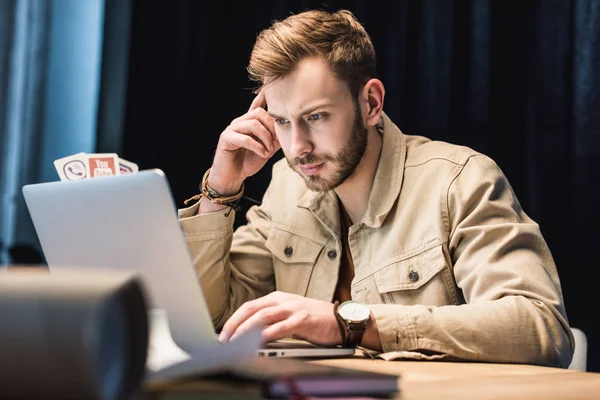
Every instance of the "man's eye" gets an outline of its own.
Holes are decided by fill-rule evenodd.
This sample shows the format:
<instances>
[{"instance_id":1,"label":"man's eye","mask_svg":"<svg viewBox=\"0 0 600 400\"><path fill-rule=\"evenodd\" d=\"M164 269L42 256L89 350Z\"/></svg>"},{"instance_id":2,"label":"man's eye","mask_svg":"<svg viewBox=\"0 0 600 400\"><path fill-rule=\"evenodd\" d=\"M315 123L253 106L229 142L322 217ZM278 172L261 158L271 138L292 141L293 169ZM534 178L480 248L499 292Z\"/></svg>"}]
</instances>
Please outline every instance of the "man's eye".
<instances>
[{"instance_id":1,"label":"man's eye","mask_svg":"<svg viewBox=\"0 0 600 400\"><path fill-rule=\"evenodd\" d=\"M279 125L282 125L286 123L287 121L285 119L281 118L275 118L274 122Z\"/></svg>"},{"instance_id":2,"label":"man's eye","mask_svg":"<svg viewBox=\"0 0 600 400\"><path fill-rule=\"evenodd\" d=\"M308 119L314 121L319 120L323 118L323 114L317 113L315 114L310 115Z\"/></svg>"}]
</instances>

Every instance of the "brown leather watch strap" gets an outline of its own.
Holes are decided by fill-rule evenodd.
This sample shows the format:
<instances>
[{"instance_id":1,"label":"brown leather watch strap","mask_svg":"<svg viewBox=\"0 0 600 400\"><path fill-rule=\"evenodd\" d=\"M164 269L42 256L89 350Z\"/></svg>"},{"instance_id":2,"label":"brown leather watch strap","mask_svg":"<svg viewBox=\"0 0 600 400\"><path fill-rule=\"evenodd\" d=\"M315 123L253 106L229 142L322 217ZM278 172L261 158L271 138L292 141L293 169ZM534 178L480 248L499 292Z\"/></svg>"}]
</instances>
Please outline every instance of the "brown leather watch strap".
<instances>
[{"instance_id":1,"label":"brown leather watch strap","mask_svg":"<svg viewBox=\"0 0 600 400\"><path fill-rule=\"evenodd\" d=\"M355 347L361 345L362 339L366 329L366 323L348 323L347 325L348 329L346 342L348 343L348 347Z\"/></svg>"},{"instance_id":2,"label":"brown leather watch strap","mask_svg":"<svg viewBox=\"0 0 600 400\"><path fill-rule=\"evenodd\" d=\"M338 311L339 305L339 301L336 300L334 303L334 314L341 334L342 344L345 348L346 339L347 335L346 328L346 322L341 316Z\"/></svg>"}]
</instances>

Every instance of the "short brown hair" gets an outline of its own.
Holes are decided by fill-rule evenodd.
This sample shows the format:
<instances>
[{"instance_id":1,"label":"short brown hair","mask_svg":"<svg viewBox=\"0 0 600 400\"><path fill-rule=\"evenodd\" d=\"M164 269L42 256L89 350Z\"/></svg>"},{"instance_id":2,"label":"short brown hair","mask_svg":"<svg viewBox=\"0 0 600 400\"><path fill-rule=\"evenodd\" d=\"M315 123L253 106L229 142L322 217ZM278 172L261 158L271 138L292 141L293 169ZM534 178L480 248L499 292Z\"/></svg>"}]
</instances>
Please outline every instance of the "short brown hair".
<instances>
[{"instance_id":1,"label":"short brown hair","mask_svg":"<svg viewBox=\"0 0 600 400\"><path fill-rule=\"evenodd\" d=\"M251 54L248 69L250 79L259 83L257 90L268 81L283 77L292 72L299 62L306 57L321 56L325 59L338 78L347 82L353 98L357 96L360 89L368 80L376 76L376 56L373 44L365 29L350 11L342 10L332 13L320 10L312 10L293 15L281 21L276 21L268 28L262 31L258 36Z\"/></svg>"}]
</instances>

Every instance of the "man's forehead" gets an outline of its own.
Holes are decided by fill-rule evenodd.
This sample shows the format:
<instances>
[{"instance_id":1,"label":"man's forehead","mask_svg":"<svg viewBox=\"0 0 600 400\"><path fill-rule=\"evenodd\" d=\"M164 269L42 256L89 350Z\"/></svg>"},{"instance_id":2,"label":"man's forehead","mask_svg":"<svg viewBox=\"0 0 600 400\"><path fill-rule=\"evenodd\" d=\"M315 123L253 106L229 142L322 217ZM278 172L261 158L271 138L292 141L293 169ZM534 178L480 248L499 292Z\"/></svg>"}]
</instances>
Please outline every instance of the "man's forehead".
<instances>
[{"instance_id":1,"label":"man's forehead","mask_svg":"<svg viewBox=\"0 0 600 400\"><path fill-rule=\"evenodd\" d=\"M328 67L324 69L323 64L315 63L302 63L299 67L287 76L271 81L264 87L265 99L270 110L275 113L280 112L294 113L306 107L319 103L338 103L346 96L350 94L347 85L342 80L338 79Z\"/></svg>"}]
</instances>

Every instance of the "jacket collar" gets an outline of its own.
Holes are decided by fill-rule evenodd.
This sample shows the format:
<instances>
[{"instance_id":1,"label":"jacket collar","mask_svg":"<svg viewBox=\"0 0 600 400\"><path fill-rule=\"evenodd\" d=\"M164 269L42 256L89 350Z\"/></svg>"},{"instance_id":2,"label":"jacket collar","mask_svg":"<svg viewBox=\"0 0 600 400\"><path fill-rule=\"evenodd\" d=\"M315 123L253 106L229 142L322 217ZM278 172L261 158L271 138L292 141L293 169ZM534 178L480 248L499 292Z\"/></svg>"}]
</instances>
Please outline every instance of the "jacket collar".
<instances>
[{"instance_id":1,"label":"jacket collar","mask_svg":"<svg viewBox=\"0 0 600 400\"><path fill-rule=\"evenodd\" d=\"M403 134L384 112L378 128L382 134L382 147L373 185L365 214L361 222L373 228L380 227L397 199L399 195L402 183L406 153L406 142ZM325 223L332 227L334 231L339 232L337 197L334 191L318 192L307 190L298 202L298 206L310 210Z\"/></svg>"}]
</instances>

